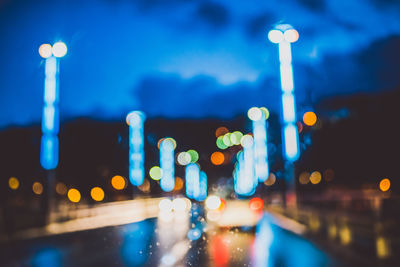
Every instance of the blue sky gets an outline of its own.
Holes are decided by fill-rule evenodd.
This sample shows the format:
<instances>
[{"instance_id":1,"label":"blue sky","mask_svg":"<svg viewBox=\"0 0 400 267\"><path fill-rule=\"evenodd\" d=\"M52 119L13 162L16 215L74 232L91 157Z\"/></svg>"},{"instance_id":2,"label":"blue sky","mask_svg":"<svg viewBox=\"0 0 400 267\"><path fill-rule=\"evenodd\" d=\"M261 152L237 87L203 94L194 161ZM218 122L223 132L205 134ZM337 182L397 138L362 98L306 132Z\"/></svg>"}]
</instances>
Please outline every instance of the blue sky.
<instances>
[{"instance_id":1,"label":"blue sky","mask_svg":"<svg viewBox=\"0 0 400 267\"><path fill-rule=\"evenodd\" d=\"M44 1L2 0L0 4L0 59L0 103L2 110L0 117L0 127L40 123L43 88L43 61L39 56L37 50L41 43L63 40L68 46L69 50L60 67L60 103L62 120L85 116L101 119L122 119L130 109L143 109L149 117L190 118L216 117L230 118L244 112L253 105L264 105L279 112L279 78L276 46L267 41L267 31L280 23L290 23L300 32L300 39L293 47L296 89L299 111L312 107L318 99L338 94L352 94L356 92L369 92L392 88L400 85L400 79L393 69L399 54L398 41L400 34L400 5L395 1L370 0L334 1L313 0L265 1L213 0L138 0Z\"/></svg>"}]
</instances>

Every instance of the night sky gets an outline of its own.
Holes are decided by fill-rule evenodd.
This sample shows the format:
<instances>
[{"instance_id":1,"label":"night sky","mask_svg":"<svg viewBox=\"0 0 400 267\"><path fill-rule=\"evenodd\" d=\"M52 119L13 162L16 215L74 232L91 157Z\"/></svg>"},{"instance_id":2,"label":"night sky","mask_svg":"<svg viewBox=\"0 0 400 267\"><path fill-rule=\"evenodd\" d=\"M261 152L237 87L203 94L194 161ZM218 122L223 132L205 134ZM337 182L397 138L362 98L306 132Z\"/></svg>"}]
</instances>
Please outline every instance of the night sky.
<instances>
[{"instance_id":1,"label":"night sky","mask_svg":"<svg viewBox=\"0 0 400 267\"><path fill-rule=\"evenodd\" d=\"M79 117L88 117L105 120L122 120L130 109L142 109L150 117L185 118L204 118L208 117L233 118L254 105L264 105L279 112L280 98L277 46L270 43L267 39L268 30L280 23L290 23L300 32L300 40L292 46L293 50L296 91L299 112L310 109L322 98L363 92L374 93L395 88L400 85L398 66L400 58L400 3L395 0L354 0L350 1L296 0L231 1L179 0L110 0L74 1L70 0L44 1L0 0L0 107L0 127L35 124L40 123L44 76L44 62L38 54L38 47L43 43L53 43L61 39L68 45L68 55L62 59L60 70L60 94L61 116L64 121Z\"/></svg>"}]
</instances>

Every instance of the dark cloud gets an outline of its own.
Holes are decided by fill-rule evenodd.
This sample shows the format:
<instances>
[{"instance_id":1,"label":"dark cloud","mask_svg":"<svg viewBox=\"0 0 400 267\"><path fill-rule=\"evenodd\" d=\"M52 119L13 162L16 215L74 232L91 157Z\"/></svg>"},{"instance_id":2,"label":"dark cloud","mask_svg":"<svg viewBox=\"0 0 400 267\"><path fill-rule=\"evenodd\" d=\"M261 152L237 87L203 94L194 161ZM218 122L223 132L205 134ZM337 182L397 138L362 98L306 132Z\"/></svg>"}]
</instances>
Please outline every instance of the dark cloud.
<instances>
[{"instance_id":1,"label":"dark cloud","mask_svg":"<svg viewBox=\"0 0 400 267\"><path fill-rule=\"evenodd\" d=\"M398 67L400 60L400 36L393 36L377 41L371 44L369 48L361 52L357 57L358 62L365 72L365 76L373 86L379 89L391 89L397 86L400 86L400 76L398 71Z\"/></svg>"},{"instance_id":2,"label":"dark cloud","mask_svg":"<svg viewBox=\"0 0 400 267\"><path fill-rule=\"evenodd\" d=\"M256 38L260 37L265 38L265 36L267 32L271 27L271 26L274 22L274 18L273 14L269 13L264 13L250 18L246 26L246 30L248 35L251 37Z\"/></svg>"},{"instance_id":3,"label":"dark cloud","mask_svg":"<svg viewBox=\"0 0 400 267\"><path fill-rule=\"evenodd\" d=\"M197 0L191 0L193 1L187 0L135 0L137 1L132 1L142 10L147 10L157 8L161 8L159 7L165 8L172 7L174 6L192 2L197 2Z\"/></svg>"},{"instance_id":4,"label":"dark cloud","mask_svg":"<svg viewBox=\"0 0 400 267\"><path fill-rule=\"evenodd\" d=\"M212 26L216 27L220 27L226 25L229 21L229 11L224 6L217 3L209 2L204 2L199 5L196 12L198 17L199 18Z\"/></svg>"},{"instance_id":5,"label":"dark cloud","mask_svg":"<svg viewBox=\"0 0 400 267\"><path fill-rule=\"evenodd\" d=\"M311 10L320 12L324 10L325 8L325 1L323 0L298 0L299 3Z\"/></svg>"},{"instance_id":6,"label":"dark cloud","mask_svg":"<svg viewBox=\"0 0 400 267\"><path fill-rule=\"evenodd\" d=\"M7 65L0 74L0 103L5 111L0 116L0 126L13 123L21 125L40 121L43 86L43 62L37 54L37 48L43 42L52 42L58 39L64 40L68 45L68 54L62 61L60 77L60 103L62 118L87 115L98 106L96 113L103 118L125 114L121 109L135 108L140 104L151 116L190 117L219 116L233 117L244 112L251 105L279 106L280 100L278 49L267 41L266 33L276 22L291 23L300 33L300 41L293 45L293 59L298 108L316 101L322 96L368 91L392 87L400 82L396 73L399 51L397 38L384 39L391 35L400 34L400 22L396 11L399 5L398 0L320 1L303 0L286 2L284 8L282 1L165 0L99 0L84 2L61 0L57 1L43 0L33 5L28 0L4 1L0 11L0 34L5 41L0 43L0 56ZM134 85L138 98L130 99L130 93ZM263 76L273 78L275 82L261 81ZM195 76L203 74L210 76Z\"/></svg>"},{"instance_id":7,"label":"dark cloud","mask_svg":"<svg viewBox=\"0 0 400 267\"><path fill-rule=\"evenodd\" d=\"M399 11L400 9L400 4L398 0L369 0L370 2L374 4L378 7L383 7L381 8L390 7L398 8Z\"/></svg>"},{"instance_id":8,"label":"dark cloud","mask_svg":"<svg viewBox=\"0 0 400 267\"><path fill-rule=\"evenodd\" d=\"M232 118L232 114L237 115L245 113L252 106L265 106L278 111L280 95L280 90L275 90L280 86L269 80L263 80L256 83L252 83L242 82L227 86L219 84L216 80L211 77L205 76L199 76L189 79L183 79L176 75L155 75L144 78L134 90L134 97L140 102L140 109L146 112L150 117L188 117L192 118L209 117Z\"/></svg>"},{"instance_id":9,"label":"dark cloud","mask_svg":"<svg viewBox=\"0 0 400 267\"><path fill-rule=\"evenodd\" d=\"M308 65L301 63L295 63L294 68L298 109L309 106L314 106L323 99L329 98L333 96L341 95L347 97L351 94L365 92L380 92L384 90L392 90L400 87L400 78L397 67L400 60L400 36L393 36L391 37L382 39L373 43L368 47L360 51L349 54L338 54L333 53L325 55L324 60L318 64Z\"/></svg>"}]
</instances>

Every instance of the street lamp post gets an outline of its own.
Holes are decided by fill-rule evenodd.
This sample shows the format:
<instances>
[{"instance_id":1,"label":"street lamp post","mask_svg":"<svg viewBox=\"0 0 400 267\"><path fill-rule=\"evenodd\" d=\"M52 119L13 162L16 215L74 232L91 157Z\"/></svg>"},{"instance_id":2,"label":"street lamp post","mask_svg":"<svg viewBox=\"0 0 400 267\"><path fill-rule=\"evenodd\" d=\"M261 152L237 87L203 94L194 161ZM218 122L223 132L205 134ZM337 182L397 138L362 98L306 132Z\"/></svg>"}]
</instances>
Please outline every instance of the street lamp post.
<instances>
[{"instance_id":1,"label":"street lamp post","mask_svg":"<svg viewBox=\"0 0 400 267\"><path fill-rule=\"evenodd\" d=\"M160 166L162 170L162 177L160 181L160 185L163 191L168 192L172 191L174 189L175 185L175 179L174 156L174 144L171 138L166 138L161 141L160 148Z\"/></svg>"},{"instance_id":2,"label":"street lamp post","mask_svg":"<svg viewBox=\"0 0 400 267\"><path fill-rule=\"evenodd\" d=\"M45 72L44 95L44 100L42 118L42 131L40 155L40 161L41 165L47 172L47 197L45 207L47 214L46 223L52 222L55 209L54 197L55 171L58 164L59 142L58 138L59 126L59 59L65 56L67 52L67 46L62 42L57 42L52 46L49 44L42 44L39 48L39 53L41 57L45 59Z\"/></svg>"},{"instance_id":3,"label":"street lamp post","mask_svg":"<svg viewBox=\"0 0 400 267\"><path fill-rule=\"evenodd\" d=\"M258 183L258 179L255 172L254 163L254 143L252 135L246 135L242 138L241 142L243 150L238 153L238 161L235 167L234 174L233 173L234 179L234 189L236 193L241 196L250 196L254 194Z\"/></svg>"},{"instance_id":4,"label":"street lamp post","mask_svg":"<svg viewBox=\"0 0 400 267\"><path fill-rule=\"evenodd\" d=\"M267 125L266 120L270 114L266 108L260 108L254 107L248 110L248 116L252 122L253 126L254 148L255 173L257 180L262 183L268 179L269 173L268 157L267 140Z\"/></svg>"},{"instance_id":5,"label":"street lamp post","mask_svg":"<svg viewBox=\"0 0 400 267\"><path fill-rule=\"evenodd\" d=\"M283 127L282 131L283 139L283 151L286 161L285 165L286 179L286 206L296 206L297 203L296 196L294 170L294 162L300 157L299 146L299 138L296 123L296 110L294 94L294 87L291 48L291 43L298 41L299 36L298 32L289 25L285 24L283 25L279 25L268 33L268 37L271 42L279 45L279 54L282 95L282 122Z\"/></svg>"},{"instance_id":6,"label":"street lamp post","mask_svg":"<svg viewBox=\"0 0 400 267\"><path fill-rule=\"evenodd\" d=\"M144 130L145 114L140 111L132 111L126 116L126 121L129 126L129 179L132 185L139 186L143 184L145 176L144 165L145 158L144 157Z\"/></svg>"},{"instance_id":7,"label":"street lamp post","mask_svg":"<svg viewBox=\"0 0 400 267\"><path fill-rule=\"evenodd\" d=\"M189 163L185 168L185 181L186 193L187 197L188 197L192 199L196 199L197 197L200 193L200 170L199 166L195 163Z\"/></svg>"}]
</instances>

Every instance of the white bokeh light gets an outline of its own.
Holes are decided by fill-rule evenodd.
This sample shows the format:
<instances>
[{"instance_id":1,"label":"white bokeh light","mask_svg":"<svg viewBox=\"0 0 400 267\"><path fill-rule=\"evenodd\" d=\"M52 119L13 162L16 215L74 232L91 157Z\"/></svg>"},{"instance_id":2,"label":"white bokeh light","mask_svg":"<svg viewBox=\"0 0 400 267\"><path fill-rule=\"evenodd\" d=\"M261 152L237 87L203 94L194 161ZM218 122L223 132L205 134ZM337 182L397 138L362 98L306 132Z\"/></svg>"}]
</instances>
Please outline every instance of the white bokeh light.
<instances>
[{"instance_id":1,"label":"white bokeh light","mask_svg":"<svg viewBox=\"0 0 400 267\"><path fill-rule=\"evenodd\" d=\"M52 48L52 52L55 57L64 57L66 55L67 51L67 47L65 43L61 42L56 42L53 46Z\"/></svg>"},{"instance_id":2,"label":"white bokeh light","mask_svg":"<svg viewBox=\"0 0 400 267\"><path fill-rule=\"evenodd\" d=\"M283 41L284 39L284 35L282 31L274 29L274 30L269 31L268 35L268 39L273 43L279 43Z\"/></svg>"},{"instance_id":3,"label":"white bokeh light","mask_svg":"<svg viewBox=\"0 0 400 267\"><path fill-rule=\"evenodd\" d=\"M221 204L221 199L217 196L210 196L208 197L207 198L205 202L206 206L209 210L215 210L219 208Z\"/></svg>"}]
</instances>

